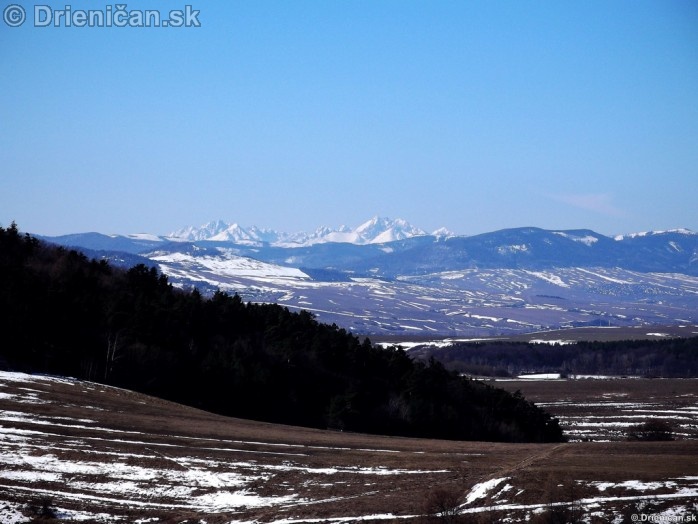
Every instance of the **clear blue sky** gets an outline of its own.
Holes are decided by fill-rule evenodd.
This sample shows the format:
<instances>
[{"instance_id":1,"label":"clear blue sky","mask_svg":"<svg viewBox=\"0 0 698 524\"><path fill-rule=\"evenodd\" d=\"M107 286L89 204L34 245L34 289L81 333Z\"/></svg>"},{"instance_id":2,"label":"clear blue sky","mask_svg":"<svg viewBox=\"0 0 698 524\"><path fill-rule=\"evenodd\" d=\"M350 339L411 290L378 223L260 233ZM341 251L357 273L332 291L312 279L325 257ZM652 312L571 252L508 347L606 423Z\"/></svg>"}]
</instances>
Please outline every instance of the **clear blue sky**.
<instances>
[{"instance_id":1,"label":"clear blue sky","mask_svg":"<svg viewBox=\"0 0 698 524\"><path fill-rule=\"evenodd\" d=\"M323 225L357 225L374 215L404 218L429 231L444 225L456 233L473 234L507 227L590 228L606 234L685 227L698 231L698 1L568 1L253 0L239 1L186 0L200 11L201 28L36 28L30 22L13 29L0 20L0 225L16 220L22 230L43 234L95 231L109 233L164 232L217 219L293 232ZM128 9L184 8L185 2L129 1ZM72 9L105 9L106 2L72 1ZM34 2L19 1L32 19ZM58 8L69 2L39 2Z\"/></svg>"}]
</instances>

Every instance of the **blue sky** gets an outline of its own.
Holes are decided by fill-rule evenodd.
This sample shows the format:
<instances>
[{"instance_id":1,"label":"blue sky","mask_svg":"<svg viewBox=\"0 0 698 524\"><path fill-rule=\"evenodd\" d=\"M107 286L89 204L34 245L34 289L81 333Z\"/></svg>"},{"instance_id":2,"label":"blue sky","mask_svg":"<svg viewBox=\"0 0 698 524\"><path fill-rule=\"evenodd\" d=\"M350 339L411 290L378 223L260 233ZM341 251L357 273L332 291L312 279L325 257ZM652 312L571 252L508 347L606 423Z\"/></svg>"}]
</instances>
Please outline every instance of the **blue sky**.
<instances>
[{"instance_id":1,"label":"blue sky","mask_svg":"<svg viewBox=\"0 0 698 524\"><path fill-rule=\"evenodd\" d=\"M474 234L508 227L589 228L605 234L685 227L698 231L698 3L694 1L412 1L408 0L234 1L191 0L202 26L198 28L99 28L33 27L30 20L17 29L0 22L0 225L16 220L22 230L43 234L91 231L163 233L217 219L292 231L344 224L355 226L374 215L404 218L427 231L445 226L459 234ZM129 1L127 9L179 9L185 2ZM71 2L72 9L106 9L106 2ZM19 1L32 19L35 3ZM58 10L68 2L42 2Z\"/></svg>"}]
</instances>

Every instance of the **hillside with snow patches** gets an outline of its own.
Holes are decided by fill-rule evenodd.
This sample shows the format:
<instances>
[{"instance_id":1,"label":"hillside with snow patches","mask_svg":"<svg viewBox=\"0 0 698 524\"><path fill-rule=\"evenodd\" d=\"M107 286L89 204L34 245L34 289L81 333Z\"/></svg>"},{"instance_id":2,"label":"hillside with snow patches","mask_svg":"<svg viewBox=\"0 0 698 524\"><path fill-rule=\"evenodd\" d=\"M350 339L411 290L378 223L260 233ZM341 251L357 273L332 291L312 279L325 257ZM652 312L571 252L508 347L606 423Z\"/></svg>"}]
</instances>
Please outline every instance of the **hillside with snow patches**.
<instances>
[{"instance_id":1,"label":"hillside with snow patches","mask_svg":"<svg viewBox=\"0 0 698 524\"><path fill-rule=\"evenodd\" d=\"M405 221L375 217L355 228L318 228L315 232L290 234L218 221L196 228L185 228L164 237L146 234L130 235L74 234L45 240L85 250L90 256L105 257L124 266L140 262L157 266L175 285L184 288L196 287L206 293L219 289L238 294L246 301L279 303L293 310L305 309L314 313L320 321L333 323L359 334L381 335L464 336L492 336L580 326L612 327L698 324L698 234L685 229L608 237L589 230L547 230L529 227L504 230L466 237L440 230L431 235Z\"/></svg>"},{"instance_id":2,"label":"hillside with snow patches","mask_svg":"<svg viewBox=\"0 0 698 524\"><path fill-rule=\"evenodd\" d=\"M638 380L553 382L554 392L533 382L511 384L563 413L574 438L594 441L557 444L507 444L382 437L350 432L327 431L227 418L121 389L76 379L0 371L0 521L9 524L50 521L104 523L189 522L298 524L324 522L423 522L443 508L435 494L450 493L448 509L465 519L483 517L489 522L529 522L552 510L567 518L559 522L619 522L620 514L649 515L660 521L694 514L698 507L698 456L695 439L666 442L612 442L613 435L652 415L694 429L698 415L694 380Z\"/></svg>"}]
</instances>

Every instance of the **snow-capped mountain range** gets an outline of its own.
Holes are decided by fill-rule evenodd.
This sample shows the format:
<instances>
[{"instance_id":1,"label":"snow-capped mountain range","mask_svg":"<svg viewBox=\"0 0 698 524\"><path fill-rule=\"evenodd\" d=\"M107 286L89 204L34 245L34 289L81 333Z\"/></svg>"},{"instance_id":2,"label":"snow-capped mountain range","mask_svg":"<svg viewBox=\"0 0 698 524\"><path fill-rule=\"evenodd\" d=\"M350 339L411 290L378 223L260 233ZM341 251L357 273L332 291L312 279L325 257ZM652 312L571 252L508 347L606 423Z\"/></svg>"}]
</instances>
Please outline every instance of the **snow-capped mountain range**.
<instances>
[{"instance_id":1,"label":"snow-capped mountain range","mask_svg":"<svg viewBox=\"0 0 698 524\"><path fill-rule=\"evenodd\" d=\"M190 241L208 241L231 242L244 245L253 245L268 244L273 246L288 247L308 246L319 243L348 243L360 245L385 243L428 234L425 231L402 219L393 219L376 216L353 229L346 226L335 228L323 226L310 233L306 232L289 233L268 229L258 228L257 226L243 227L236 223L231 223L220 220L210 222L199 227L190 226L173 232L165 237L171 240ZM443 227L432 234L440 236L453 236L455 235Z\"/></svg>"},{"instance_id":2,"label":"snow-capped mountain range","mask_svg":"<svg viewBox=\"0 0 698 524\"><path fill-rule=\"evenodd\" d=\"M174 285L185 288L196 287L207 294L217 289L240 294L244 300L279 303L292 309L308 309L322 320L362 334L484 336L577 326L641 326L661 324L698 324L698 233L683 229L608 237L589 230L547 230L530 227L509 229L467 237L439 231L429 234L403 220L374 218L355 228L320 228L313 233L292 235L217 221L198 228L186 228L165 237L147 234L126 235L80 234L49 238L44 240L81 249L94 258L105 257L122 266L143 263L158 267Z\"/></svg>"}]
</instances>

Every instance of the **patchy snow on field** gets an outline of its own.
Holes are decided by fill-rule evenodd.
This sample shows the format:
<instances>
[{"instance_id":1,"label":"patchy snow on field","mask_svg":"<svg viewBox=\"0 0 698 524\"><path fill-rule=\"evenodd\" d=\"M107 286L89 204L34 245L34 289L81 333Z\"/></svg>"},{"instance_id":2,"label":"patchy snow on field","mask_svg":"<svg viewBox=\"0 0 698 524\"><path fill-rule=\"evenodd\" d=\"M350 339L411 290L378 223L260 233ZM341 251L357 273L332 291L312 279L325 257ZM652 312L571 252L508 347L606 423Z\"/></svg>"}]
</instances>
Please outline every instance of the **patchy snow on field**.
<instances>
[{"instance_id":1,"label":"patchy snow on field","mask_svg":"<svg viewBox=\"0 0 698 524\"><path fill-rule=\"evenodd\" d=\"M508 478L497 478L476 484L470 491L466 500L459 508L462 514L477 514L487 512L496 512L500 514L514 511L524 515L523 521L528 521L532 515L537 515L556 508L573 510L585 517L579 522L589 522L592 516L600 518L602 522L621 522L605 519L620 513L616 508L642 508L651 503L655 506L647 510L652 516L665 515L686 515L698 510L698 484L695 477L681 477L662 482L645 482L630 480L618 483L602 482L574 482L567 486L560 484L556 488L579 493L579 497L561 501L542 503L521 503L515 501L525 490L519 490L514 494L515 487L508 483L497 492L496 488ZM468 507L472 502L488 499L484 506ZM521 522L521 520L508 518L501 521ZM503 498L511 495L511 501Z\"/></svg>"},{"instance_id":2,"label":"patchy snow on field","mask_svg":"<svg viewBox=\"0 0 698 524\"><path fill-rule=\"evenodd\" d=\"M4 524L22 524L28 521L22 510L22 505L14 503L10 503L0 502L0 521Z\"/></svg>"},{"instance_id":3,"label":"patchy snow on field","mask_svg":"<svg viewBox=\"0 0 698 524\"><path fill-rule=\"evenodd\" d=\"M634 429L645 422L658 420L667 423L675 439L694 439L698 437L698 406L695 395L671 398L672 409L667 407L667 401L659 402L650 398L646 401L626 401L627 394L619 393L605 393L597 400L577 401L565 400L538 402L536 404L552 413L558 420L565 435L572 441L595 441L626 440Z\"/></svg>"},{"instance_id":4,"label":"patchy snow on field","mask_svg":"<svg viewBox=\"0 0 698 524\"><path fill-rule=\"evenodd\" d=\"M2 502L2 493L10 492L26 500L59 500L64 502L51 509L62 518L71 521L112 522L122 520L117 514L134 510L151 511L173 509L203 514L233 514L258 509L325 503L330 500L342 500L342 496L318 498L317 491L328 492L343 484L374 485L378 479L399 476L441 475L450 471L380 465L328 464L326 468L309 465L306 460L318 452L353 451L349 448L196 437L151 433L106 427L104 423L87 418L53 415L49 406L44 413L18 411L20 406L29 396L51 405L50 384L76 384L73 380L0 371L0 400L5 402L0 412L0 522L15 524L27 522L28 504L20 505ZM396 450L362 448L356 451L388 457L401 452ZM84 504L102 510L87 512L64 506L66 500L69 506ZM305 479L301 485L278 483L280 478L299 478ZM49 387L43 390L16 386L33 383ZM111 389L83 382L80 387Z\"/></svg>"},{"instance_id":5,"label":"patchy snow on field","mask_svg":"<svg viewBox=\"0 0 698 524\"><path fill-rule=\"evenodd\" d=\"M316 441L265 441L267 429L252 433L179 433L159 424L160 405L148 406L145 398L124 390L67 379L0 372L0 523L23 524L31 521L30 507L47 499L58 518L71 522L177 522L278 523L420 520L421 503L385 507L385 498L405 485L430 487L452 482L464 469L484 472L496 455L480 447L464 448L457 452L447 445L444 462L420 448L390 447L402 439L371 443L323 437ZM496 468L458 484L460 513L501 512L511 522L521 522L551 507L569 506L565 499L543 504L528 479L519 476L518 470L533 459L544 465L563 446L527 448L526 455L519 458L518 451ZM574 503L586 513L606 516L627 505L662 502L661 511L686 511L698 497L698 476L690 476L689 469L670 476L622 478L614 475L575 481L582 494ZM698 416L697 394L682 394L679 404L630 401L624 392L611 391L586 404L563 397L548 404L559 409L572 409L563 424L597 440L602 432L623 431L650 415L675 417L676 423L697 424ZM71 404L80 392L98 391L105 395L104 404L89 407ZM132 426L131 408L147 405L146 420ZM588 410L608 410L616 419L590 415ZM58 389L71 400L67 404L54 394ZM364 500L373 496L378 505L364 506ZM174 513L183 517L165 519L154 516ZM586 415L574 415L576 408L586 408ZM158 419L153 426L148 421L151 415ZM22 402L29 398L40 402L31 404ZM559 382L541 383L544 388Z\"/></svg>"},{"instance_id":6,"label":"patchy snow on field","mask_svg":"<svg viewBox=\"0 0 698 524\"><path fill-rule=\"evenodd\" d=\"M648 482L636 480L630 480L618 483L606 482L591 482L586 485L597 489L604 496L583 499L584 503L589 504L593 502L606 501L610 499L623 500L649 500L694 499L694 506L698 507L698 503L695 503L695 499L698 495L698 479L694 477L680 477L661 482Z\"/></svg>"},{"instance_id":7,"label":"patchy snow on field","mask_svg":"<svg viewBox=\"0 0 698 524\"><path fill-rule=\"evenodd\" d=\"M479 499L485 498L489 492L493 490L503 482L509 479L507 476L502 478L497 478L478 483L473 486L467 496L463 506L466 506L474 502Z\"/></svg>"},{"instance_id":8,"label":"patchy snow on field","mask_svg":"<svg viewBox=\"0 0 698 524\"><path fill-rule=\"evenodd\" d=\"M520 375L516 378L527 380L557 380L561 379L561 375L558 373L540 373L538 374L530 374Z\"/></svg>"},{"instance_id":9,"label":"patchy snow on field","mask_svg":"<svg viewBox=\"0 0 698 524\"><path fill-rule=\"evenodd\" d=\"M640 491L655 491L663 487L670 488L676 488L676 482L671 481L665 482L643 482L636 480L629 480L621 483L603 482L597 482L591 483L600 491L605 491L612 488Z\"/></svg>"}]
</instances>

